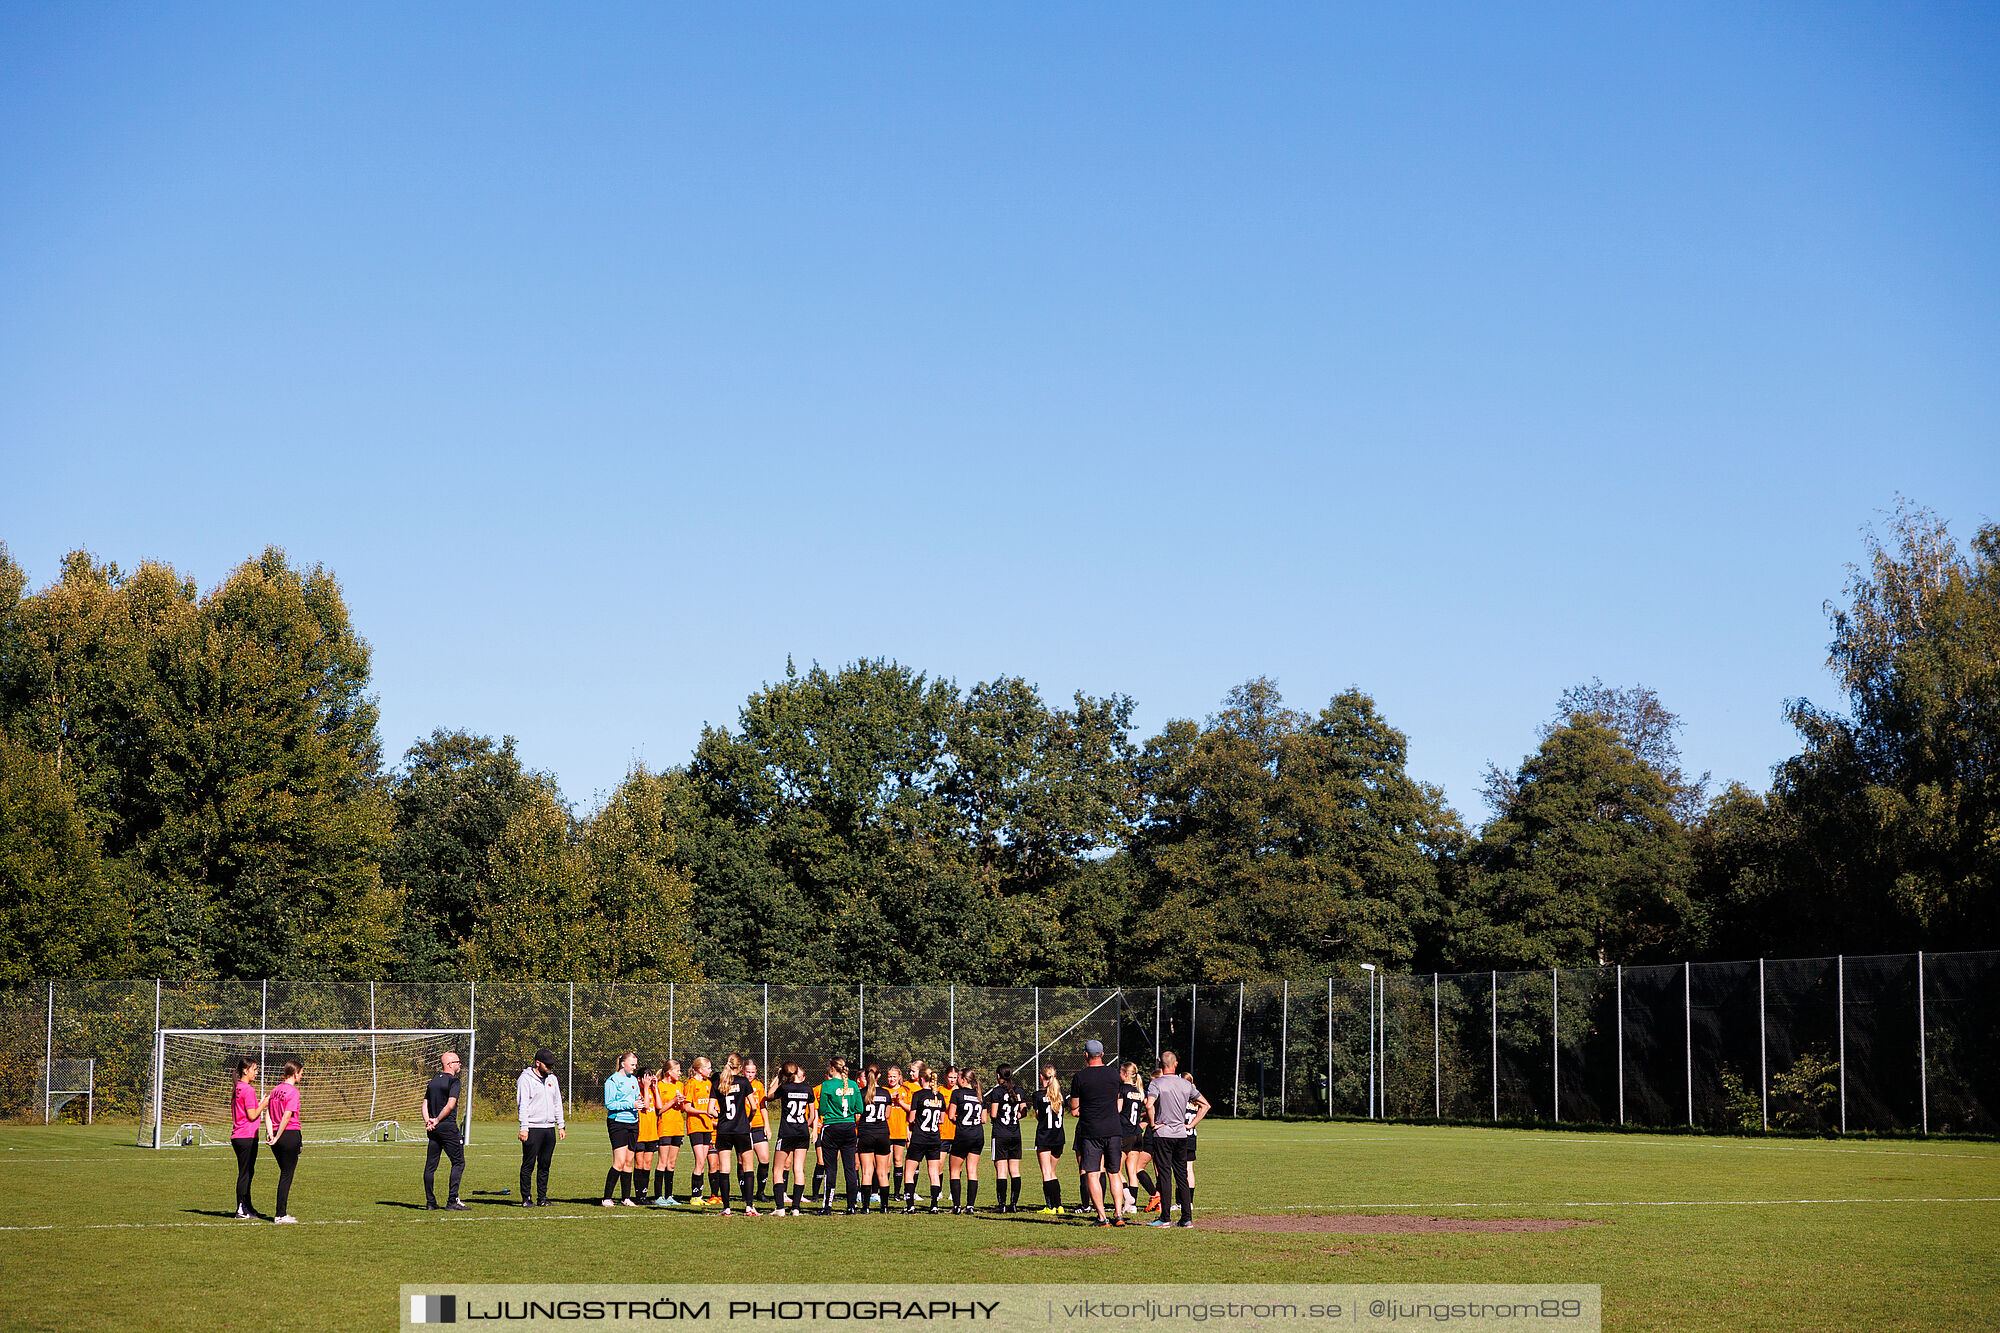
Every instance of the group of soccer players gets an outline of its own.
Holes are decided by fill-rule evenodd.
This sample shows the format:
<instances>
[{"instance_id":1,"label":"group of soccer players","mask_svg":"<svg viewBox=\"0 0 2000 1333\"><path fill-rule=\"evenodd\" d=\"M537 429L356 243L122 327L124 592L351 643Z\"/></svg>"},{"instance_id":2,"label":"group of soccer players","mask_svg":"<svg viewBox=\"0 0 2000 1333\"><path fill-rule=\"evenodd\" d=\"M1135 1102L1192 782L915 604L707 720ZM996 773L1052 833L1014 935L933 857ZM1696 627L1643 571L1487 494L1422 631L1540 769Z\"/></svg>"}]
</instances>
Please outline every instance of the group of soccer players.
<instances>
[{"instance_id":1,"label":"group of soccer players","mask_svg":"<svg viewBox=\"0 0 2000 1333\"><path fill-rule=\"evenodd\" d=\"M1077 1118L1078 1214L1094 1214L1098 1224L1118 1226L1142 1210L1162 1214L1152 1225L1172 1225L1174 1194L1181 1196L1181 1226L1191 1225L1196 1128L1210 1106L1167 1051L1152 1082L1142 1083L1137 1064L1103 1067L1101 1043L1089 1042L1089 1064L1066 1096L1056 1068L1046 1065L1032 1091L1016 1085L1013 1069L998 1069L988 1083L975 1068L867 1064L857 1075L843 1057L834 1057L817 1084L790 1060L767 1085L756 1061L731 1052L717 1065L707 1056L642 1068L636 1052L626 1052L603 1088L612 1155L602 1206L717 1207L723 1216L760 1217L759 1203L772 1202L776 1216L830 1215L841 1198L845 1214L942 1212L940 1196L948 1184L952 1214L972 1214L978 1204L982 1158L990 1147L996 1185L990 1212L1019 1212L1025 1119L1035 1120L1033 1147L1041 1171L1044 1214L1065 1214L1059 1163L1068 1145L1067 1120ZM686 1200L675 1192L684 1144L693 1170ZM918 1193L928 1184L927 1208Z\"/></svg>"}]
</instances>

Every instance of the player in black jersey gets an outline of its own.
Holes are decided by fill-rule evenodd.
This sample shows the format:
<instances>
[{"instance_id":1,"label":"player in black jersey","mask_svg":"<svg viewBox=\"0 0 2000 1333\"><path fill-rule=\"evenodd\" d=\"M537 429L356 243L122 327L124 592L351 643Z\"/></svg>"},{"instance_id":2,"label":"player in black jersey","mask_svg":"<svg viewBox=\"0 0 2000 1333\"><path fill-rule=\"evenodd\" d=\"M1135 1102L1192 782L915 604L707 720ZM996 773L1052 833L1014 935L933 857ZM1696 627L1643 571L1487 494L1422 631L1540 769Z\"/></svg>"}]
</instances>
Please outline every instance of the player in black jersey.
<instances>
[{"instance_id":1,"label":"player in black jersey","mask_svg":"<svg viewBox=\"0 0 2000 1333\"><path fill-rule=\"evenodd\" d=\"M1003 1067L996 1071L996 1081L984 1094L987 1117L992 1126L993 1159L995 1166L995 1212L1018 1212L1022 1142L1020 1124L1026 1103L1013 1083L1011 1070Z\"/></svg>"},{"instance_id":2,"label":"player in black jersey","mask_svg":"<svg viewBox=\"0 0 2000 1333\"><path fill-rule=\"evenodd\" d=\"M720 1160L720 1171L711 1168L711 1181L718 1181L723 1217L732 1216L731 1197L731 1176L736 1174L744 1199L746 1216L759 1216L755 1204L755 1159L750 1134L753 1088L744 1072L741 1054L731 1052L715 1082L713 1096L718 1108L711 1161Z\"/></svg>"},{"instance_id":3,"label":"player in black jersey","mask_svg":"<svg viewBox=\"0 0 2000 1333\"><path fill-rule=\"evenodd\" d=\"M910 1143L906 1155L904 1183L906 1215L918 1212L916 1201L916 1177L920 1163L928 1163L930 1186L930 1213L939 1213L938 1200L941 1188L940 1163L942 1144L940 1132L946 1112L945 1098L938 1092L936 1071L925 1068L919 1076L919 1087L910 1100Z\"/></svg>"},{"instance_id":4,"label":"player in black jersey","mask_svg":"<svg viewBox=\"0 0 2000 1333\"><path fill-rule=\"evenodd\" d=\"M774 1091L772 1100L777 1112L778 1122L774 1196L777 1204L776 1216L785 1216L788 1210L784 1184L789 1176L791 1185L789 1212L794 1216L800 1215L807 1169L806 1162L811 1149L811 1122L814 1096L812 1086L805 1079L800 1064L788 1061L782 1067L781 1080Z\"/></svg>"},{"instance_id":5,"label":"player in black jersey","mask_svg":"<svg viewBox=\"0 0 2000 1333\"><path fill-rule=\"evenodd\" d=\"M1042 1175L1045 1203L1042 1213L1060 1214L1062 1210L1060 1182L1057 1175L1057 1164L1065 1149L1064 1117L1066 1102L1056 1068L1050 1064L1042 1069L1039 1089L1028 1102L1038 1123L1035 1144Z\"/></svg>"},{"instance_id":6,"label":"player in black jersey","mask_svg":"<svg viewBox=\"0 0 2000 1333\"><path fill-rule=\"evenodd\" d=\"M861 1213L866 1213L871 1202L880 1204L885 1215L895 1194L890 1175L890 1144L889 1121L893 1100L891 1092L883 1082L879 1064L870 1063L865 1068L861 1082L861 1113L858 1128L857 1153L860 1171Z\"/></svg>"},{"instance_id":7,"label":"player in black jersey","mask_svg":"<svg viewBox=\"0 0 2000 1333\"><path fill-rule=\"evenodd\" d=\"M961 1072L959 1085L949 1093L947 1112L955 1131L949 1147L950 1184L954 1214L970 1214L975 1209L979 1183L979 1164L984 1145L984 1103L978 1075L969 1067ZM962 1207L960 1202L961 1176L964 1180L965 1195Z\"/></svg>"},{"instance_id":8,"label":"player in black jersey","mask_svg":"<svg viewBox=\"0 0 2000 1333\"><path fill-rule=\"evenodd\" d=\"M1147 1131L1146 1102L1138 1065L1128 1060L1119 1067L1124 1086L1121 1091L1118 1107L1123 1129L1119 1180L1121 1191L1120 1204L1124 1213L1130 1215L1139 1211L1137 1189L1142 1186L1150 1195L1154 1189L1151 1175L1144 1169L1150 1164L1150 1156L1145 1147Z\"/></svg>"}]
</instances>

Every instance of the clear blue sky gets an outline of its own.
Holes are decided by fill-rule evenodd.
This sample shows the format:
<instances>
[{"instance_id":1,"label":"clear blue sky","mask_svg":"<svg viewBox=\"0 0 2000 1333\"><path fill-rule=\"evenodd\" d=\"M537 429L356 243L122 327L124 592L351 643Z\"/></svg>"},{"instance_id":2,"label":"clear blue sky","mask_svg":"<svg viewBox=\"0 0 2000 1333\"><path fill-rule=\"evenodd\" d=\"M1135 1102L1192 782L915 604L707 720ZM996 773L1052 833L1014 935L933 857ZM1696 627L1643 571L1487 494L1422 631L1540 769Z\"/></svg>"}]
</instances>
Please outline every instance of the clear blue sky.
<instances>
[{"instance_id":1,"label":"clear blue sky","mask_svg":"<svg viewBox=\"0 0 2000 1333\"><path fill-rule=\"evenodd\" d=\"M162 557L209 587L268 542L336 570L374 655L388 753L439 724L507 734L586 805L637 759L666 766L786 663L883 655L965 682L1019 672L1058 700L1077 688L1134 695L1142 728L1211 711L1232 683L1269 673L1299 707L1357 683L1412 737L1412 767L1476 818L1481 765L1517 762L1567 684L1645 682L1685 717L1689 765L1760 786L1795 745L1780 712L1787 695L1833 702L1823 611L1872 516L1899 492L1940 509L1962 538L2000 511L2000 14L1991 6L1245 6L349 7L13 5L0 10L0 530L38 585L74 545L127 565Z\"/></svg>"}]
</instances>

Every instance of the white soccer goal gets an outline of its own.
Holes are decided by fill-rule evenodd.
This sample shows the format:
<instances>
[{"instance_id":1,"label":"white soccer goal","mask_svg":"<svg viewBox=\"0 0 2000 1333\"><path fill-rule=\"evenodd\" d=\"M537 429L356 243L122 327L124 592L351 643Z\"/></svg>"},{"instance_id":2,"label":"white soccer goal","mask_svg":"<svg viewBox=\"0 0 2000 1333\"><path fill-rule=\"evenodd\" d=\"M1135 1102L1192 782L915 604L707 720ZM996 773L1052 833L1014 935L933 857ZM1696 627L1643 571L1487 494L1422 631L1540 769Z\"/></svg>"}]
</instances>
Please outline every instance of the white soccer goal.
<instances>
[{"instance_id":1,"label":"white soccer goal","mask_svg":"<svg viewBox=\"0 0 2000 1333\"><path fill-rule=\"evenodd\" d=\"M152 1075L154 1093L150 1129L153 1147L222 1145L231 1137L235 1061L246 1056L260 1063L260 1092L266 1093L282 1081L285 1061L296 1060L303 1066L301 1128L306 1143L410 1142L423 1140L423 1095L428 1080L441 1070L440 1057L446 1050L464 1053L460 1114L470 1140L471 1089L475 1065L474 1037L471 1029L162 1029L157 1032Z\"/></svg>"}]
</instances>

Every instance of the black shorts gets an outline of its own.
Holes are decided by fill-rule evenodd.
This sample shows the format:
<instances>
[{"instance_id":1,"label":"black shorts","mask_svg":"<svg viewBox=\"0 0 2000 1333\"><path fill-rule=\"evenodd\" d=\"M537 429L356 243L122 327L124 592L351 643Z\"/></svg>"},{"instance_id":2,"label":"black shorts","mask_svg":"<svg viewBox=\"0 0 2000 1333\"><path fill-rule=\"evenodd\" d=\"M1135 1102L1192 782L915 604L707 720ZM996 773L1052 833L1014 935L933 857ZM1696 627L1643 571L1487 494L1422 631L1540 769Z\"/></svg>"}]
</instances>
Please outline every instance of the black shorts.
<instances>
[{"instance_id":1,"label":"black shorts","mask_svg":"<svg viewBox=\"0 0 2000 1333\"><path fill-rule=\"evenodd\" d=\"M861 1133L858 1140L857 1149L861 1154L886 1155L890 1152L890 1141L886 1133L880 1130L873 1132L865 1131Z\"/></svg>"},{"instance_id":2,"label":"black shorts","mask_svg":"<svg viewBox=\"0 0 2000 1333\"><path fill-rule=\"evenodd\" d=\"M1101 1137L1078 1135L1078 1154L1082 1171L1089 1173L1104 1171L1116 1171L1120 1168L1122 1139L1118 1134Z\"/></svg>"},{"instance_id":3,"label":"black shorts","mask_svg":"<svg viewBox=\"0 0 2000 1333\"><path fill-rule=\"evenodd\" d=\"M636 1150L641 1153L650 1154L657 1152L660 1142L656 1139L641 1139L636 1142Z\"/></svg>"},{"instance_id":4,"label":"black shorts","mask_svg":"<svg viewBox=\"0 0 2000 1333\"><path fill-rule=\"evenodd\" d=\"M711 1144L713 1137L712 1131L689 1132L687 1137L690 1146L707 1146Z\"/></svg>"},{"instance_id":5,"label":"black shorts","mask_svg":"<svg viewBox=\"0 0 2000 1333\"><path fill-rule=\"evenodd\" d=\"M735 1152L739 1154L752 1152L750 1133L746 1130L740 1131L719 1131L715 1133L713 1146L710 1152Z\"/></svg>"},{"instance_id":6,"label":"black shorts","mask_svg":"<svg viewBox=\"0 0 2000 1333\"><path fill-rule=\"evenodd\" d=\"M899 1148L907 1148L910 1141L909 1136L905 1135L900 1137L892 1136L890 1142L892 1149Z\"/></svg>"},{"instance_id":7,"label":"black shorts","mask_svg":"<svg viewBox=\"0 0 2000 1333\"><path fill-rule=\"evenodd\" d=\"M1184 1160L1191 1162L1196 1160L1196 1135L1192 1132L1185 1138L1186 1150L1184 1154Z\"/></svg>"},{"instance_id":8,"label":"black shorts","mask_svg":"<svg viewBox=\"0 0 2000 1333\"><path fill-rule=\"evenodd\" d=\"M1059 1129L1053 1130L1038 1130L1035 1136L1035 1148L1038 1153L1047 1152L1058 1158L1063 1155L1066 1143L1064 1131Z\"/></svg>"},{"instance_id":9,"label":"black shorts","mask_svg":"<svg viewBox=\"0 0 2000 1333\"><path fill-rule=\"evenodd\" d=\"M985 1142L983 1134L967 1134L962 1132L954 1138L949 1150L952 1157L976 1158L983 1153Z\"/></svg>"},{"instance_id":10,"label":"black shorts","mask_svg":"<svg viewBox=\"0 0 2000 1333\"><path fill-rule=\"evenodd\" d=\"M753 1126L748 1134L753 1145L762 1144L768 1142L769 1138L766 1128L761 1126Z\"/></svg>"},{"instance_id":11,"label":"black shorts","mask_svg":"<svg viewBox=\"0 0 2000 1333\"><path fill-rule=\"evenodd\" d=\"M1135 1153L1149 1156L1153 1155L1153 1138L1150 1132L1141 1134L1136 1133L1127 1138L1126 1142L1131 1145L1129 1151Z\"/></svg>"},{"instance_id":12,"label":"black shorts","mask_svg":"<svg viewBox=\"0 0 2000 1333\"><path fill-rule=\"evenodd\" d=\"M913 1139L909 1145L906 1156L906 1161L936 1161L943 1155L943 1144L939 1141L921 1141Z\"/></svg>"},{"instance_id":13,"label":"black shorts","mask_svg":"<svg viewBox=\"0 0 2000 1333\"><path fill-rule=\"evenodd\" d=\"M796 1128L781 1128L777 1148L780 1153L789 1153L809 1150L811 1145L809 1132L803 1127Z\"/></svg>"},{"instance_id":14,"label":"black shorts","mask_svg":"<svg viewBox=\"0 0 2000 1333\"><path fill-rule=\"evenodd\" d=\"M607 1122L610 1142L613 1149L636 1149L638 1143L636 1122L624 1122L611 1120Z\"/></svg>"},{"instance_id":15,"label":"black shorts","mask_svg":"<svg viewBox=\"0 0 2000 1333\"><path fill-rule=\"evenodd\" d=\"M996 1133L993 1139L993 1161L1019 1161L1023 1155L1023 1138L1017 1133L1010 1135Z\"/></svg>"},{"instance_id":16,"label":"black shorts","mask_svg":"<svg viewBox=\"0 0 2000 1333\"><path fill-rule=\"evenodd\" d=\"M662 1136L657 1142L657 1150L664 1151L671 1149L677 1149L681 1144L683 1135L678 1134Z\"/></svg>"}]
</instances>

